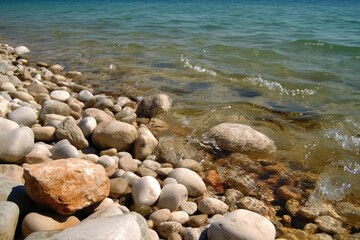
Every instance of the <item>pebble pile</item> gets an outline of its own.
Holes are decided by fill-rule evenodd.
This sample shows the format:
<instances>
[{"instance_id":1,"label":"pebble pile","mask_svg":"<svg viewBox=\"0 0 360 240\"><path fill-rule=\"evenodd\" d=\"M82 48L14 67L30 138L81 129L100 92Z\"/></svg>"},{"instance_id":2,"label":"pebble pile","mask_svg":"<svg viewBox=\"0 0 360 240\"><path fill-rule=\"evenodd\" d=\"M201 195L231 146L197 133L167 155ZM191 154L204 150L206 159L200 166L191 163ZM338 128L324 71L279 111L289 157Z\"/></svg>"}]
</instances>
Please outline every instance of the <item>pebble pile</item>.
<instances>
[{"instance_id":1,"label":"pebble pile","mask_svg":"<svg viewBox=\"0 0 360 240\"><path fill-rule=\"evenodd\" d=\"M156 133L168 125L156 117L171 110L172 100L168 95L161 93L132 100L126 96L114 97L94 93L93 89L76 83L76 79L81 76L82 72L66 71L60 64L50 65L41 61L33 65L23 56L30 51L24 46L14 48L6 44L0 44L0 239L60 239L123 239L136 240L177 239L194 240L199 239L220 240L237 239L246 240L299 239L355 239L360 236L331 215L321 215L304 206L302 190L284 184L275 189L269 189L259 192L262 188L252 181L250 175L233 175L204 167L203 162L183 157L182 151L191 156L191 147L171 136L160 137ZM277 151L274 142L263 134L246 125L234 123L221 123L207 131L214 147L235 155L239 153L270 155ZM264 164L253 172L267 171L269 176L278 171L274 165ZM278 209L267 200L281 199L283 208ZM292 220L303 219L302 228L295 228ZM268 177L267 182L276 181Z\"/></svg>"}]
</instances>

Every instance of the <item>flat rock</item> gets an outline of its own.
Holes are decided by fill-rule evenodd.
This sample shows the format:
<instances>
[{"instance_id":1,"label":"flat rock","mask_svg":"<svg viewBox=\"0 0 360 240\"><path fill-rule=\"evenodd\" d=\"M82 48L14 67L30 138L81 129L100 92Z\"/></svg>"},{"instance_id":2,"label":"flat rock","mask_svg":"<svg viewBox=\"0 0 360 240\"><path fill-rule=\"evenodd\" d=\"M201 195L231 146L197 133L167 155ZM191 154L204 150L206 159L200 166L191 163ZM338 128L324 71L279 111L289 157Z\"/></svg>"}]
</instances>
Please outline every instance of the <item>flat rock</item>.
<instances>
[{"instance_id":1,"label":"flat rock","mask_svg":"<svg viewBox=\"0 0 360 240\"><path fill-rule=\"evenodd\" d=\"M215 198L207 197L206 197L199 202L198 209L201 212L209 215L220 214L225 214L228 209L229 208L227 204L220 200Z\"/></svg>"},{"instance_id":2,"label":"flat rock","mask_svg":"<svg viewBox=\"0 0 360 240\"><path fill-rule=\"evenodd\" d=\"M132 213L120 214L108 217L98 218L85 221L71 228L69 228L55 235L50 239L55 240L86 240L90 239L95 240L106 240L110 239L119 240L127 239L140 240L150 240L150 237L146 221L142 216L134 212L130 212Z\"/></svg>"},{"instance_id":3,"label":"flat rock","mask_svg":"<svg viewBox=\"0 0 360 240\"><path fill-rule=\"evenodd\" d=\"M16 109L8 114L8 119L9 119L19 124L20 125L29 126L29 127L36 123L38 118L37 114L35 110L29 107L24 106Z\"/></svg>"},{"instance_id":4,"label":"flat rock","mask_svg":"<svg viewBox=\"0 0 360 240\"><path fill-rule=\"evenodd\" d=\"M101 122L95 129L92 135L92 140L93 144L101 148L106 149L111 148L115 148L119 151L126 151L130 150L130 149L137 138L138 137L138 133L135 127L132 125L114 120L109 121Z\"/></svg>"},{"instance_id":5,"label":"flat rock","mask_svg":"<svg viewBox=\"0 0 360 240\"><path fill-rule=\"evenodd\" d=\"M70 117L65 118L65 119L62 123L57 126L56 135L57 139L60 140L67 139L74 146L79 149L87 148L89 144L84 135L82 131L78 126L74 118L70 116Z\"/></svg>"},{"instance_id":6,"label":"flat rock","mask_svg":"<svg viewBox=\"0 0 360 240\"><path fill-rule=\"evenodd\" d=\"M256 213L247 210L239 209L227 214L222 218L212 223L209 228L207 234L209 240L223 240L232 239L253 240L257 239L268 240L274 240L276 235L276 231L274 225L266 218Z\"/></svg>"},{"instance_id":7,"label":"flat rock","mask_svg":"<svg viewBox=\"0 0 360 240\"><path fill-rule=\"evenodd\" d=\"M171 171L168 176L169 177L176 179L178 183L182 184L187 188L189 196L193 197L197 197L203 195L206 191L206 186L204 182L200 176L195 172L191 170L184 168L178 168Z\"/></svg>"},{"instance_id":8,"label":"flat rock","mask_svg":"<svg viewBox=\"0 0 360 240\"><path fill-rule=\"evenodd\" d=\"M222 123L218 125L211 128L209 132L209 137L214 139L217 146L222 150L229 152L254 153L270 153L276 150L273 140L272 140L263 134L255 130L249 126L243 124L233 123Z\"/></svg>"},{"instance_id":9,"label":"flat rock","mask_svg":"<svg viewBox=\"0 0 360 240\"><path fill-rule=\"evenodd\" d=\"M22 222L21 226L22 232L25 237L29 235L34 232L43 231L62 230L76 225L80 223L80 221L77 217L73 216L66 216L51 212L33 212L26 215Z\"/></svg>"},{"instance_id":10,"label":"flat rock","mask_svg":"<svg viewBox=\"0 0 360 240\"><path fill-rule=\"evenodd\" d=\"M20 212L18 207L16 203L5 201L0 201L0 239L14 239L17 224Z\"/></svg>"},{"instance_id":11,"label":"flat rock","mask_svg":"<svg viewBox=\"0 0 360 240\"><path fill-rule=\"evenodd\" d=\"M156 95L145 97L142 99L138 105L137 112L136 112L139 117L145 117L150 118L154 117L154 116L162 113L167 112L171 109L172 101L170 97L168 95L164 94L156 94Z\"/></svg>"},{"instance_id":12,"label":"flat rock","mask_svg":"<svg viewBox=\"0 0 360 240\"><path fill-rule=\"evenodd\" d=\"M152 154L158 143L158 141L148 128L144 125L143 125L138 128L138 137L135 142L134 145L133 150L133 154L134 158L141 160L141 161L151 154Z\"/></svg>"},{"instance_id":13,"label":"flat rock","mask_svg":"<svg viewBox=\"0 0 360 240\"><path fill-rule=\"evenodd\" d=\"M171 210L169 211L174 211L178 209L180 205L186 202L188 198L188 191L186 187L182 184L168 184L163 187L158 201L158 205L156 205L160 208L165 208Z\"/></svg>"},{"instance_id":14,"label":"flat rock","mask_svg":"<svg viewBox=\"0 0 360 240\"><path fill-rule=\"evenodd\" d=\"M72 159L64 159L32 165L28 165L24 166L25 189L34 201L40 204L44 204L50 206L59 213L67 215L90 205L101 201L110 194L110 183L104 168L101 166L82 159L70 158Z\"/></svg>"},{"instance_id":15,"label":"flat rock","mask_svg":"<svg viewBox=\"0 0 360 240\"><path fill-rule=\"evenodd\" d=\"M132 196L135 203L135 204L142 205L151 205L155 203L158 199L160 195L161 191L161 189L160 185L157 180L153 177L149 176L145 176L136 181L132 186Z\"/></svg>"}]
</instances>

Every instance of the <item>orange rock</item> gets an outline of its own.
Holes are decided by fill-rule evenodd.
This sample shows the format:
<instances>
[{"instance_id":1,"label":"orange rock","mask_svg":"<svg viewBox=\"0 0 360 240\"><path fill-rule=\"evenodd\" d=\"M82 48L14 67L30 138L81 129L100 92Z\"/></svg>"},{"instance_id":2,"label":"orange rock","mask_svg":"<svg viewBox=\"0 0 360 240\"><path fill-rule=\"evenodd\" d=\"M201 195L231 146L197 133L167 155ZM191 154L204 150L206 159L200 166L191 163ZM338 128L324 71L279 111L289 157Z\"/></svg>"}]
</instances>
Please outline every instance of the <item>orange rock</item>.
<instances>
[{"instance_id":1,"label":"orange rock","mask_svg":"<svg viewBox=\"0 0 360 240\"><path fill-rule=\"evenodd\" d=\"M109 195L110 189L110 183L105 170L102 166L83 159L70 158L57 160L31 165L25 164L24 168L25 188L30 197L37 203L47 205L51 207L57 212L61 214L67 215L71 214L80 209L101 201Z\"/></svg>"},{"instance_id":2,"label":"orange rock","mask_svg":"<svg viewBox=\"0 0 360 240\"><path fill-rule=\"evenodd\" d=\"M223 183L220 177L217 172L218 171L212 170L210 170L207 175L205 179L206 182L212 185L217 193L222 193L226 192L224 190Z\"/></svg>"}]
</instances>

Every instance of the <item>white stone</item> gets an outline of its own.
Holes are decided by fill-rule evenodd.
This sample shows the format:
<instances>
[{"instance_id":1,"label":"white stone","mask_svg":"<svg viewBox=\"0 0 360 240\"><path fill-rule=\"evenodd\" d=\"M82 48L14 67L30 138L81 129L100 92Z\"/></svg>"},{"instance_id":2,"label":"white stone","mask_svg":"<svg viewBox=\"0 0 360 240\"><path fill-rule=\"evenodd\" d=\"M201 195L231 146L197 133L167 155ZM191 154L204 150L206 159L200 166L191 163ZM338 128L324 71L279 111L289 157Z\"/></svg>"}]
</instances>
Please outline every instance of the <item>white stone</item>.
<instances>
[{"instance_id":1,"label":"white stone","mask_svg":"<svg viewBox=\"0 0 360 240\"><path fill-rule=\"evenodd\" d=\"M212 223L209 228L207 232L207 236L209 240L226 240L231 239L254 240L258 239L265 240L274 240L276 235L276 231L274 225L266 218L256 213L246 210L242 209L238 209L226 215L222 218Z\"/></svg>"},{"instance_id":2,"label":"white stone","mask_svg":"<svg viewBox=\"0 0 360 240\"><path fill-rule=\"evenodd\" d=\"M135 203L135 204L144 205L151 205L155 203L158 199L160 195L161 191L161 188L159 182L153 177L149 176L145 176L140 179L133 184L132 189L132 196Z\"/></svg>"},{"instance_id":3,"label":"white stone","mask_svg":"<svg viewBox=\"0 0 360 240\"><path fill-rule=\"evenodd\" d=\"M5 117L7 113L11 110L11 106L10 102L1 96L0 97L0 117Z\"/></svg>"},{"instance_id":4,"label":"white stone","mask_svg":"<svg viewBox=\"0 0 360 240\"><path fill-rule=\"evenodd\" d=\"M83 90L79 92L78 95L78 99L83 102L86 102L93 98L94 98L94 96L90 91L86 90Z\"/></svg>"},{"instance_id":5,"label":"white stone","mask_svg":"<svg viewBox=\"0 0 360 240\"><path fill-rule=\"evenodd\" d=\"M206 191L206 186L204 182L200 176L195 172L191 170L184 168L178 168L171 171L168 176L177 180L177 182L182 184L187 188L189 196L193 197L197 197L203 195Z\"/></svg>"},{"instance_id":6,"label":"white stone","mask_svg":"<svg viewBox=\"0 0 360 240\"><path fill-rule=\"evenodd\" d=\"M82 131L85 137L86 137L90 136L96 127L97 125L96 119L93 117L89 117L91 116L82 118L78 125Z\"/></svg>"},{"instance_id":7,"label":"white stone","mask_svg":"<svg viewBox=\"0 0 360 240\"><path fill-rule=\"evenodd\" d=\"M198 206L198 210L203 213L210 215L219 214L225 214L229 207L228 206L226 203L218 199L209 197L205 197L207 198L202 199L199 204Z\"/></svg>"},{"instance_id":8,"label":"white stone","mask_svg":"<svg viewBox=\"0 0 360 240\"><path fill-rule=\"evenodd\" d=\"M20 56L24 54L28 53L31 51L25 46L17 46L19 47L15 47L15 50L14 48L16 54Z\"/></svg>"},{"instance_id":9,"label":"white stone","mask_svg":"<svg viewBox=\"0 0 360 240\"><path fill-rule=\"evenodd\" d=\"M51 99L61 101L59 102L64 102L70 98L70 93L66 91L62 90L55 90L51 92L50 91L50 95Z\"/></svg>"},{"instance_id":10,"label":"white stone","mask_svg":"<svg viewBox=\"0 0 360 240\"><path fill-rule=\"evenodd\" d=\"M128 181L129 185L130 186L131 186L141 178L142 177L140 177L134 173L132 172L128 172L130 171L126 172L124 174L123 173L121 177L122 177Z\"/></svg>"},{"instance_id":11,"label":"white stone","mask_svg":"<svg viewBox=\"0 0 360 240\"><path fill-rule=\"evenodd\" d=\"M170 211L174 211L178 209L179 206L183 203L187 201L188 197L188 192L186 187L182 184L168 184L163 187L158 201L158 207L161 208L166 208L170 210Z\"/></svg>"},{"instance_id":12,"label":"white stone","mask_svg":"<svg viewBox=\"0 0 360 240\"><path fill-rule=\"evenodd\" d=\"M189 214L184 211L174 211L176 212L172 212L171 211L170 216L168 221L173 221L178 222L183 225L184 224L189 220Z\"/></svg>"}]
</instances>

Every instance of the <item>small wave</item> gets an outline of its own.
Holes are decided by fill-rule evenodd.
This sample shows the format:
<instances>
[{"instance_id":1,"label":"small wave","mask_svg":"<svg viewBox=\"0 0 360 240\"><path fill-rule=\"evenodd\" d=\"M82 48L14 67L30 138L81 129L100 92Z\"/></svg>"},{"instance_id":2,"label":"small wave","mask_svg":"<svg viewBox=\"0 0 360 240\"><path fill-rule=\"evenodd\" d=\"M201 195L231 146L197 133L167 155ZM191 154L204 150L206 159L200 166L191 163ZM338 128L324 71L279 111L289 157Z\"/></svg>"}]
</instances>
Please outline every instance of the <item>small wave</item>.
<instances>
[{"instance_id":1,"label":"small wave","mask_svg":"<svg viewBox=\"0 0 360 240\"><path fill-rule=\"evenodd\" d=\"M187 67L196 71L200 73L204 73L208 74L212 76L217 76L217 73L215 71L204 68L198 65L194 65L190 62L189 58L185 56L182 54L180 58L180 60L183 64L184 62L184 67Z\"/></svg>"},{"instance_id":2,"label":"small wave","mask_svg":"<svg viewBox=\"0 0 360 240\"><path fill-rule=\"evenodd\" d=\"M253 85L262 86L263 86L269 89L269 90L273 90L278 91L282 94L284 94L294 96L298 95L302 96L309 95L313 95L317 93L317 91L313 89L306 89L308 88L302 89L288 89L282 86L279 82L273 81L269 81L264 79L260 76L256 77L246 77L245 80L253 84Z\"/></svg>"},{"instance_id":3,"label":"small wave","mask_svg":"<svg viewBox=\"0 0 360 240\"><path fill-rule=\"evenodd\" d=\"M346 150L350 150L359 149L360 147L360 136L353 135L343 132L345 131L341 128L336 128L332 129L326 130L324 136L329 139L333 139L340 144L342 148Z\"/></svg>"}]
</instances>

